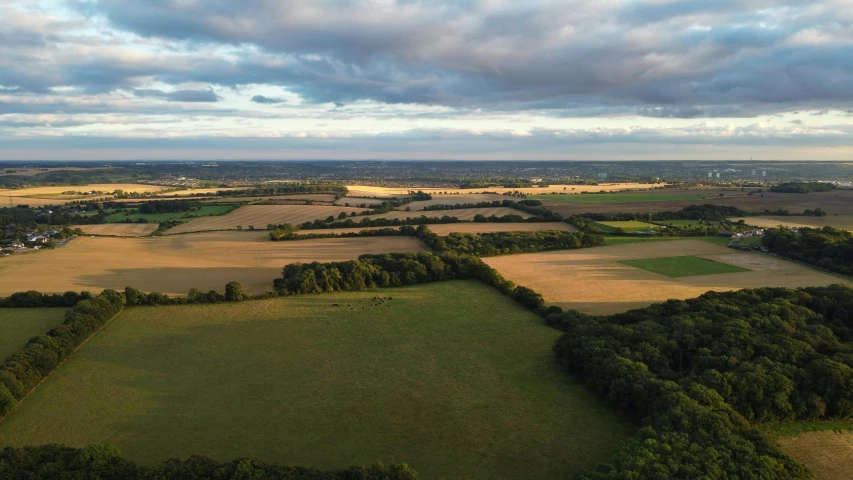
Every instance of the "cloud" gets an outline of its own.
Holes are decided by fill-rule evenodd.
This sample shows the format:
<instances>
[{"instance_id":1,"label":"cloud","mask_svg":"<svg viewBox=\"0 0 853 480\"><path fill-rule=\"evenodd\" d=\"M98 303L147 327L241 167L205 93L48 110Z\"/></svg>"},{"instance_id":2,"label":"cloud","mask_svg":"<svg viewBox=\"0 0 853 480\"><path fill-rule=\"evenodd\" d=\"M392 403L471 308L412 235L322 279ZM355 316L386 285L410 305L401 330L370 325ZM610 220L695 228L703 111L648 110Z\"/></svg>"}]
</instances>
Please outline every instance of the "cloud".
<instances>
[{"instance_id":1,"label":"cloud","mask_svg":"<svg viewBox=\"0 0 853 480\"><path fill-rule=\"evenodd\" d=\"M211 90L178 90L170 92L166 92L161 90L151 89L134 89L133 94L138 97L149 98L158 98L173 102L190 102L194 103L213 102L218 102L222 98Z\"/></svg>"},{"instance_id":2,"label":"cloud","mask_svg":"<svg viewBox=\"0 0 853 480\"><path fill-rule=\"evenodd\" d=\"M275 104L284 102L284 100L280 98L272 97L268 97L261 95L256 95L251 98L252 102L260 104Z\"/></svg>"}]
</instances>

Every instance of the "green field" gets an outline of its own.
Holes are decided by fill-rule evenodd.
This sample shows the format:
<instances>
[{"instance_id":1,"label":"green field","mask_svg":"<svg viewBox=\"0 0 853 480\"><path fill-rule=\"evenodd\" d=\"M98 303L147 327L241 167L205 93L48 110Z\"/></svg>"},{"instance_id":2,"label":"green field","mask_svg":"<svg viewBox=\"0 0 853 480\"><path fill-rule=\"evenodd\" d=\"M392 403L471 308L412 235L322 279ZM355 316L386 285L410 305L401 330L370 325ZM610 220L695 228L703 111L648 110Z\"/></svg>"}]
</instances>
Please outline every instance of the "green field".
<instances>
[{"instance_id":1,"label":"green field","mask_svg":"<svg viewBox=\"0 0 853 480\"><path fill-rule=\"evenodd\" d=\"M176 212L156 214L141 214L132 212L118 212L111 215L106 218L106 223L121 223L129 219L134 222L138 220L143 219L150 223L158 223L176 219L186 219L214 215L212 216L225 215L238 207L235 205L203 205L197 210L182 212Z\"/></svg>"},{"instance_id":2,"label":"green field","mask_svg":"<svg viewBox=\"0 0 853 480\"><path fill-rule=\"evenodd\" d=\"M620 263L670 277L678 277L717 274L745 272L750 270L739 267L694 256L681 256L677 257L667 257L620 261Z\"/></svg>"},{"instance_id":3,"label":"green field","mask_svg":"<svg viewBox=\"0 0 853 480\"><path fill-rule=\"evenodd\" d=\"M730 237L686 237L664 236L619 236L603 235L604 246L616 245L632 243L637 243L661 241L680 240L692 239L705 241L724 246L727 246L730 241Z\"/></svg>"},{"instance_id":4,"label":"green field","mask_svg":"<svg viewBox=\"0 0 853 480\"><path fill-rule=\"evenodd\" d=\"M252 455L276 462L327 468L375 462L407 462L425 478L564 478L607 459L616 442L634 432L635 426L612 411L580 383L555 368L551 347L561 333L543 325L538 317L478 281L453 281L401 288L274 299L231 304L129 308L67 361L0 424L0 446L54 443L78 446L100 441L118 446L129 458L144 463L197 453L223 460ZM394 297L377 305L373 296Z\"/></svg>"},{"instance_id":5,"label":"green field","mask_svg":"<svg viewBox=\"0 0 853 480\"><path fill-rule=\"evenodd\" d=\"M50 329L63 322L66 308L0 308L0 363L24 347L31 338L47 333Z\"/></svg>"},{"instance_id":6,"label":"green field","mask_svg":"<svg viewBox=\"0 0 853 480\"><path fill-rule=\"evenodd\" d=\"M648 231L650 226L659 231L660 227L656 225L653 226L649 223L631 220L632 221L610 221L594 222L594 225L604 232L607 233L616 233L618 228L625 232L635 232Z\"/></svg>"},{"instance_id":7,"label":"green field","mask_svg":"<svg viewBox=\"0 0 853 480\"><path fill-rule=\"evenodd\" d=\"M700 200L710 197L710 195L694 194L670 194L656 191L650 196L649 192L643 193L616 193L594 194L550 194L528 195L527 198L558 203L571 204L607 204L630 203L640 203L652 201L661 201Z\"/></svg>"}]
</instances>

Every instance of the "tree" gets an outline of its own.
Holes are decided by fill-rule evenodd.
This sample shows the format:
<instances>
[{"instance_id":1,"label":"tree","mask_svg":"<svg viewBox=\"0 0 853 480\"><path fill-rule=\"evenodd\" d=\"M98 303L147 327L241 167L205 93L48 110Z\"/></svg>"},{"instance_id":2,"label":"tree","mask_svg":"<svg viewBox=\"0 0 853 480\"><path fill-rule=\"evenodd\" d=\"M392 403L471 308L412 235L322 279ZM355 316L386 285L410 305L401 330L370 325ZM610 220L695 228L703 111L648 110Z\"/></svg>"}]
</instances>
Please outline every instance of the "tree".
<instances>
[{"instance_id":1,"label":"tree","mask_svg":"<svg viewBox=\"0 0 853 480\"><path fill-rule=\"evenodd\" d=\"M247 297L245 296L243 287L241 283L236 281L233 281L226 284L225 291L225 300L231 302L238 302L243 300Z\"/></svg>"}]
</instances>

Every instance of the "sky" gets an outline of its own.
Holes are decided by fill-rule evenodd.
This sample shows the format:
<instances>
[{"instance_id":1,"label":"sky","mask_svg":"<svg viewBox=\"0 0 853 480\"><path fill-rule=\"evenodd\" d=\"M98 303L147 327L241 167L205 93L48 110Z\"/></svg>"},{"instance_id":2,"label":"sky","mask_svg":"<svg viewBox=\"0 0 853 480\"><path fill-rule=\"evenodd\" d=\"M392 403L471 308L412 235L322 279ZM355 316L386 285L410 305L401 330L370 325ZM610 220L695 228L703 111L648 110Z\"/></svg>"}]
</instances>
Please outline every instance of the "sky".
<instances>
[{"instance_id":1,"label":"sky","mask_svg":"<svg viewBox=\"0 0 853 480\"><path fill-rule=\"evenodd\" d=\"M853 1L849 0L524 0L364 0L5 0L0 3L0 160L291 159L653 160L660 159L853 160Z\"/></svg>"}]
</instances>

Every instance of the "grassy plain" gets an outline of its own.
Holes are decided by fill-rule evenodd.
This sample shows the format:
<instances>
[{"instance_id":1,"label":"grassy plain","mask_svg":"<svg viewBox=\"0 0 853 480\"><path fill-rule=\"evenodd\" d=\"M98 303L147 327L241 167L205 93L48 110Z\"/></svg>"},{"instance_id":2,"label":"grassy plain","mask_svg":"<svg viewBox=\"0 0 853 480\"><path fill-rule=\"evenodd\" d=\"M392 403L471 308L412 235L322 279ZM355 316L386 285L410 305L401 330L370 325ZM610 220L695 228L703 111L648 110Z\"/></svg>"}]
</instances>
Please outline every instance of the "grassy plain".
<instances>
[{"instance_id":1,"label":"grassy plain","mask_svg":"<svg viewBox=\"0 0 853 480\"><path fill-rule=\"evenodd\" d=\"M822 286L836 283L853 285L849 278L825 273L765 254L736 251L698 238L666 241L647 241L589 249L569 250L486 258L485 262L495 268L506 278L541 293L548 303L593 314L612 314L668 300L692 298L711 290L720 291L773 286L788 287ZM669 278L619 263L625 260L689 255L704 258L751 270L739 273Z\"/></svg>"},{"instance_id":2,"label":"grassy plain","mask_svg":"<svg viewBox=\"0 0 853 480\"><path fill-rule=\"evenodd\" d=\"M31 338L47 333L52 328L63 322L66 308L0 308L0 363L24 347Z\"/></svg>"},{"instance_id":3,"label":"grassy plain","mask_svg":"<svg viewBox=\"0 0 853 480\"><path fill-rule=\"evenodd\" d=\"M641 203L667 201L682 201L686 200L693 201L702 200L712 196L709 194L695 193L691 194L685 193L670 194L665 191L660 190L656 190L650 195L648 192L644 193L614 193L592 194L585 195L581 194L554 194L532 195L528 198L539 200L560 203L582 205L612 204L627 203Z\"/></svg>"},{"instance_id":4,"label":"grassy plain","mask_svg":"<svg viewBox=\"0 0 853 480\"><path fill-rule=\"evenodd\" d=\"M74 225L70 228L80 228L84 233L94 235L100 235L126 237L140 237L149 235L155 231L158 227L157 223L137 224L113 223L111 224L81 225Z\"/></svg>"},{"instance_id":5,"label":"grassy plain","mask_svg":"<svg viewBox=\"0 0 853 480\"><path fill-rule=\"evenodd\" d=\"M794 216L766 216L744 217L731 218L730 221L737 222L742 220L748 225L765 228L774 228L782 225L788 227L798 227L821 228L825 226L829 226L837 229L853 231L853 215L828 215L830 216L818 217Z\"/></svg>"},{"instance_id":6,"label":"grassy plain","mask_svg":"<svg viewBox=\"0 0 853 480\"><path fill-rule=\"evenodd\" d=\"M197 210L181 212L175 212L152 214L143 214L131 212L127 213L114 213L106 218L107 223L120 223L128 219L135 221L142 219L154 223L164 222L170 220L195 218L199 217L225 215L235 209L237 205L203 205Z\"/></svg>"},{"instance_id":7,"label":"grassy plain","mask_svg":"<svg viewBox=\"0 0 853 480\"><path fill-rule=\"evenodd\" d=\"M449 478L560 479L607 458L614 444L635 428L604 406L594 394L559 371L552 362L551 346L560 333L543 326L540 319L489 287L474 281L455 281L392 289L297 297L232 304L128 309L72 357L0 424L0 446L58 442L78 446L100 441L117 445L129 458L145 463L199 452L222 460L251 455L286 464L296 464L327 468L384 461L406 461L426 479ZM374 297L393 297L380 303Z\"/></svg>"},{"instance_id":8,"label":"grassy plain","mask_svg":"<svg viewBox=\"0 0 853 480\"><path fill-rule=\"evenodd\" d=\"M248 205L237 209L226 215L221 216L197 218L169 230L167 234L220 230L237 229L238 225L244 229L253 226L257 229L266 229L268 224L279 224L288 223L296 225L309 221L326 218L330 216L336 217L341 213L363 212L363 209L335 206L305 205Z\"/></svg>"},{"instance_id":9,"label":"grassy plain","mask_svg":"<svg viewBox=\"0 0 853 480\"><path fill-rule=\"evenodd\" d=\"M285 264L296 262L352 260L365 253L409 252L425 250L425 246L416 239L408 237L387 237L307 240L295 242L270 242L266 231L247 232L214 232L147 238L78 237L62 248L0 258L0 297L19 291L36 290L48 293L60 293L70 290L90 290L98 293L103 289L130 286L143 290L183 295L191 288L222 291L226 282L233 280L241 281L250 292L259 293L269 290Z\"/></svg>"},{"instance_id":10,"label":"grassy plain","mask_svg":"<svg viewBox=\"0 0 853 480\"><path fill-rule=\"evenodd\" d=\"M695 256L680 256L676 257L668 257L650 258L634 260L624 260L620 262L626 265L669 277L673 278L691 276L745 272L750 271L747 269Z\"/></svg>"}]
</instances>

